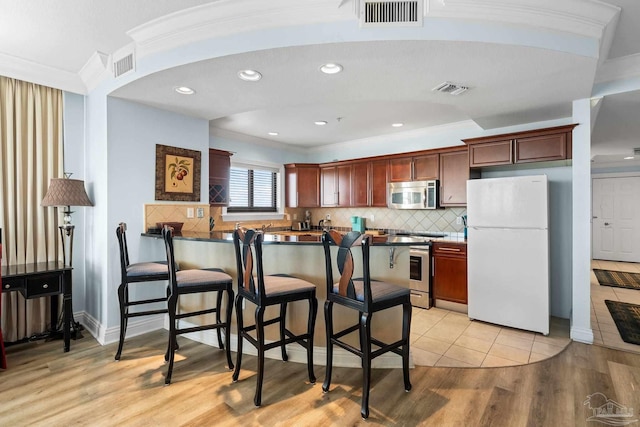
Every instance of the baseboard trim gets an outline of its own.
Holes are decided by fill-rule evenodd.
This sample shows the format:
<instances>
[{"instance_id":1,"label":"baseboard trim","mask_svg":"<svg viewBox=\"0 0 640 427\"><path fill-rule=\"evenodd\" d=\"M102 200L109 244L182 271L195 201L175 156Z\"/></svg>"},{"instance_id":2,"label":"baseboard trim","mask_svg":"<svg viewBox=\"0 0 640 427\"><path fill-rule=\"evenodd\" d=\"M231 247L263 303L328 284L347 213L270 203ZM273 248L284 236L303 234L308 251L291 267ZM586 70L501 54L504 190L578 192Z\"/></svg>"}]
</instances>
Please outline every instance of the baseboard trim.
<instances>
[{"instance_id":1,"label":"baseboard trim","mask_svg":"<svg viewBox=\"0 0 640 427\"><path fill-rule=\"evenodd\" d=\"M593 330L590 328L586 328L574 327L572 326L570 330L570 338L575 341L587 344L593 344L594 339Z\"/></svg>"},{"instance_id":2,"label":"baseboard trim","mask_svg":"<svg viewBox=\"0 0 640 427\"><path fill-rule=\"evenodd\" d=\"M85 312L74 313L75 317L96 340L102 345L106 345L118 342L120 325L104 329L97 320ZM129 319L126 338L129 338L161 329L168 330L168 316L167 315L148 316L138 319ZM358 368L362 367L360 358L341 348L334 346L333 367L351 367ZM372 367L378 369L402 368L402 357L392 353L385 353L372 361ZM217 334L215 330L207 330L182 335L187 338L213 347L218 348ZM306 363L307 359L306 351L301 345L291 344L286 347L289 362ZM313 356L315 365L326 366L326 347L314 346ZM245 341L243 345L243 354L257 356L257 351L253 346ZM269 350L265 354L266 358L281 360L281 353L279 348ZM230 335L232 351L237 351L238 337L235 333ZM198 325L185 321L179 321L179 328L186 328ZM411 354L410 356L410 367L414 367Z\"/></svg>"}]
</instances>

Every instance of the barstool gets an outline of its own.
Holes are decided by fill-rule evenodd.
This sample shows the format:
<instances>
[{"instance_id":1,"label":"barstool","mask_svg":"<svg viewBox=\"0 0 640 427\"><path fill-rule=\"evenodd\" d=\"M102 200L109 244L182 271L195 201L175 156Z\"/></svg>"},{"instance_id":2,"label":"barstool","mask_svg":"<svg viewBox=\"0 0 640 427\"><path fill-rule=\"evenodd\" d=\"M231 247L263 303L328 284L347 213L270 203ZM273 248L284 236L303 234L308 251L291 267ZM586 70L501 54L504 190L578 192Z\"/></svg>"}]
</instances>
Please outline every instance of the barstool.
<instances>
[{"instance_id":1,"label":"barstool","mask_svg":"<svg viewBox=\"0 0 640 427\"><path fill-rule=\"evenodd\" d=\"M325 256L327 298L324 306L327 341L327 359L325 380L322 388L325 393L329 391L332 372L333 346L336 345L360 357L362 362L363 374L363 385L361 415L366 419L369 415L369 401L371 365L373 359L387 352L392 352L401 356L403 369L405 391L412 389L409 377L409 354L411 311L410 293L409 288L370 279L369 254L371 236L352 231L343 236L336 230L324 231L322 238ZM403 309L403 315L401 339L389 345L370 336L373 313L400 305ZM353 309L359 313L359 323L338 332L333 331L333 303ZM353 280L354 264L351 247L361 246L363 278ZM360 349L355 347L340 339L355 331L359 332ZM340 277L338 283L333 280L333 263L330 244L339 247L335 258ZM379 347L373 351L372 345Z\"/></svg>"},{"instance_id":2,"label":"barstool","mask_svg":"<svg viewBox=\"0 0 640 427\"><path fill-rule=\"evenodd\" d=\"M168 303L169 325L169 339L167 351L165 358L169 363L165 384L170 384L174 362L175 352L177 348L177 335L207 330L216 329L219 347L225 350L229 369L233 369L230 348L230 324L232 313L234 294L232 287L232 278L220 268L194 269L176 271L173 243L173 231L171 227L165 225L162 232L165 245L169 270L169 290ZM212 308L207 308L200 310L178 312L179 306L179 297L183 295L207 292L217 292L216 305ZM180 328L177 323L181 319L205 315L215 313L215 322L196 326ZM227 293L227 302L225 319L221 321L222 299L225 292ZM225 338L224 345L221 336L221 330L224 330Z\"/></svg>"},{"instance_id":3,"label":"barstool","mask_svg":"<svg viewBox=\"0 0 640 427\"><path fill-rule=\"evenodd\" d=\"M121 283L118 288L118 295L120 311L120 332L119 343L115 359L120 360L128 324L128 319L136 317L154 315L167 313L167 308L138 311L132 313L128 312L130 307L161 303L166 304L167 296L149 299L131 301L129 297L129 284L134 283L145 283L144 287L160 285L145 285L149 282L167 281L169 277L168 268L166 261L143 262L130 264L129 259L126 237L126 223L121 222L116 229L116 233L118 240L120 253L121 275ZM166 284L162 283L161 288L163 293L167 294Z\"/></svg>"},{"instance_id":4,"label":"barstool","mask_svg":"<svg viewBox=\"0 0 640 427\"><path fill-rule=\"evenodd\" d=\"M235 383L238 379L241 367L243 338L256 347L258 354L258 366L256 392L254 399L255 406L261 406L261 397L264 372L264 357L267 350L280 347L283 361L288 361L285 345L295 342L306 348L309 381L313 384L316 380L313 370L313 339L317 309L316 288L313 283L285 274L264 275L262 256L263 233L252 229L237 228L234 233L234 243L237 263L238 283L238 293L235 301L238 332L237 362L232 378ZM285 327L287 306L288 302L308 300L309 306L307 329L306 333L295 335ZM243 303L245 299L256 305L255 314L255 324L248 326L243 325ZM279 322L280 340L265 344L264 327ZM278 317L265 321L264 316L266 307L280 304L280 312ZM249 333L255 330L256 334L255 338Z\"/></svg>"}]
</instances>

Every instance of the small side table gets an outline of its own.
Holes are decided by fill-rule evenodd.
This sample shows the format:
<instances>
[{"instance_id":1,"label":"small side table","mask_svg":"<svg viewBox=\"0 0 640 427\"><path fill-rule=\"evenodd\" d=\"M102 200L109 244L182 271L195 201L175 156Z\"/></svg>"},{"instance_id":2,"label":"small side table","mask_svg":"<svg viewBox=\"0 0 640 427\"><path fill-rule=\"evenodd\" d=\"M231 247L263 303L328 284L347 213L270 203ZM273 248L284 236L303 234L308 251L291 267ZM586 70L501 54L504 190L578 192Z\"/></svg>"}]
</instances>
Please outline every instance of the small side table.
<instances>
[{"instance_id":1,"label":"small side table","mask_svg":"<svg viewBox=\"0 0 640 427\"><path fill-rule=\"evenodd\" d=\"M67 266L62 262L54 261L54 262L35 263L1 266L2 292L18 291L27 299L49 296L63 295L63 329L64 351L68 352L70 348L70 329L72 313L72 266ZM55 329L57 325L58 298L53 297L51 301L51 328Z\"/></svg>"}]
</instances>

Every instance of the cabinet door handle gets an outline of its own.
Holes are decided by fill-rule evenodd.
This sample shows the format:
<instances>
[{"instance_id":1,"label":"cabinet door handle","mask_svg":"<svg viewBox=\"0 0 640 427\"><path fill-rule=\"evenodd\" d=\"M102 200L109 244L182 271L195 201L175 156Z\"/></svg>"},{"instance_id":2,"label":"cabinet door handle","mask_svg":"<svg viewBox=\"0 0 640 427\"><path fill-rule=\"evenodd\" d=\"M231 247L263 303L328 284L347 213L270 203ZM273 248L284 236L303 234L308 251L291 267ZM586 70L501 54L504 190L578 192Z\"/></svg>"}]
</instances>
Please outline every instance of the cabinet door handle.
<instances>
[{"instance_id":1,"label":"cabinet door handle","mask_svg":"<svg viewBox=\"0 0 640 427\"><path fill-rule=\"evenodd\" d=\"M462 250L458 248L455 248L441 247L436 250L441 251L458 252L459 252Z\"/></svg>"},{"instance_id":2,"label":"cabinet door handle","mask_svg":"<svg viewBox=\"0 0 640 427\"><path fill-rule=\"evenodd\" d=\"M299 203L299 192L296 192L296 207L298 207Z\"/></svg>"}]
</instances>

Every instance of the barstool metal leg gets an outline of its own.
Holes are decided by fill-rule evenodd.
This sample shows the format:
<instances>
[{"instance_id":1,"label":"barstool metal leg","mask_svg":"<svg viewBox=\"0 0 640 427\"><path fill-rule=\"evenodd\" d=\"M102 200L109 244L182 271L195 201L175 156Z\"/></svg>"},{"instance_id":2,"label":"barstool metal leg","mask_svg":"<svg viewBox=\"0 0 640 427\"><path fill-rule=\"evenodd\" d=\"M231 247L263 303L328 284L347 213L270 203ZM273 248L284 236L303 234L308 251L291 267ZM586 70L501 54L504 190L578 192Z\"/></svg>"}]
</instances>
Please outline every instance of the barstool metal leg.
<instances>
[{"instance_id":1,"label":"barstool metal leg","mask_svg":"<svg viewBox=\"0 0 640 427\"><path fill-rule=\"evenodd\" d=\"M255 313L257 345L258 359L257 380L256 391L254 399L254 405L258 407L261 406L261 395L264 376L265 341L264 332L264 316L265 308L261 306L257 306Z\"/></svg>"},{"instance_id":2,"label":"barstool metal leg","mask_svg":"<svg viewBox=\"0 0 640 427\"><path fill-rule=\"evenodd\" d=\"M363 368L363 390L361 414L364 419L368 418L369 414L369 401L371 372L371 328L370 330L372 314L362 313L360 320L360 334Z\"/></svg>"},{"instance_id":3,"label":"barstool metal leg","mask_svg":"<svg viewBox=\"0 0 640 427\"><path fill-rule=\"evenodd\" d=\"M236 363L234 372L231 379L235 382L238 381L242 360L243 336L244 332L243 319L242 303L244 298L239 294L238 294L235 301L237 326L238 330L237 347Z\"/></svg>"},{"instance_id":4,"label":"barstool metal leg","mask_svg":"<svg viewBox=\"0 0 640 427\"><path fill-rule=\"evenodd\" d=\"M330 386L331 382L332 368L333 352L333 303L326 299L324 306L325 321L327 346L326 361L326 368L325 379L322 388L325 393L329 391Z\"/></svg>"},{"instance_id":5,"label":"barstool metal leg","mask_svg":"<svg viewBox=\"0 0 640 427\"><path fill-rule=\"evenodd\" d=\"M287 308L287 302L280 303L280 316L279 327L281 347L282 361L288 361L288 357L286 352L285 339L286 338L285 331L286 314Z\"/></svg>"}]
</instances>

